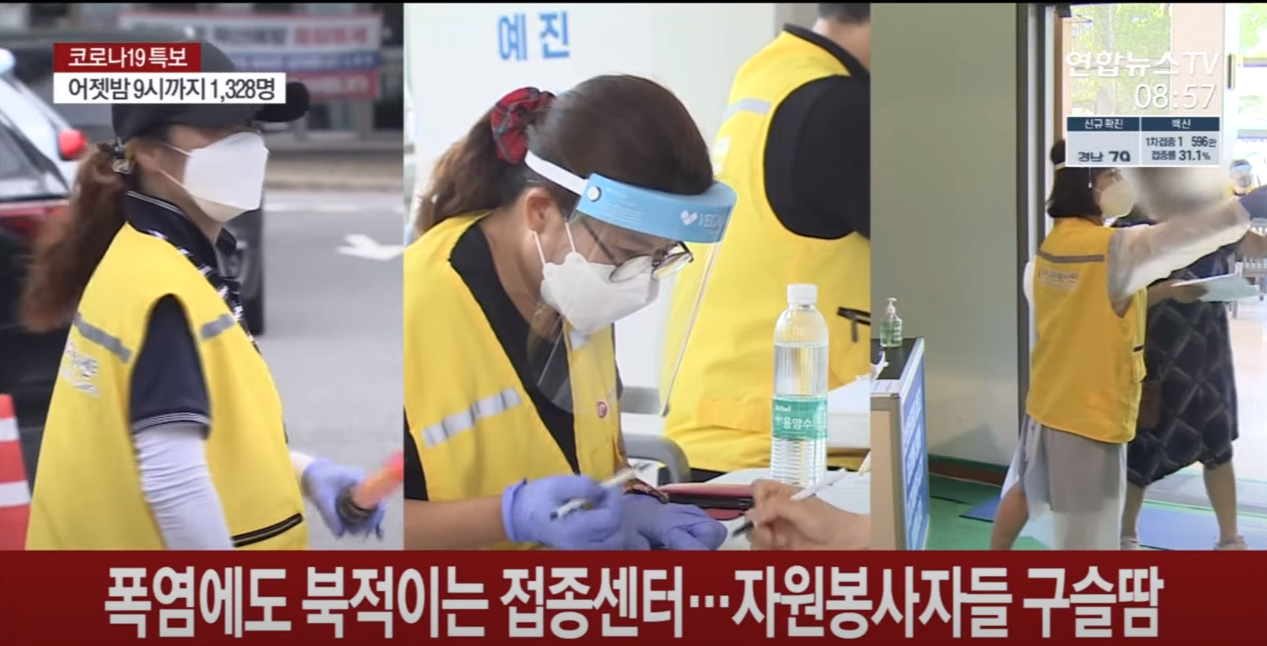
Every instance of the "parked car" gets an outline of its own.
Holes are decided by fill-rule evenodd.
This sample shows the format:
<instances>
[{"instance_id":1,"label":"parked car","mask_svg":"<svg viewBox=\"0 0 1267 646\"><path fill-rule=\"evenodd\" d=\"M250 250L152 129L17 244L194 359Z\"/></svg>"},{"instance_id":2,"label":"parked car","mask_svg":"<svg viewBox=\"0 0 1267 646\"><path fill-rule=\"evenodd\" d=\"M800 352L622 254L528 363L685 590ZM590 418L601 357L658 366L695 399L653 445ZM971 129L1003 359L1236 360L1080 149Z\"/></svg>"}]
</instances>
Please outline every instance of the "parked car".
<instances>
[{"instance_id":1,"label":"parked car","mask_svg":"<svg viewBox=\"0 0 1267 646\"><path fill-rule=\"evenodd\" d=\"M56 214L67 205L69 186L54 162L46 157L10 117L0 110L0 391L13 397L20 429L20 438L29 478L33 482L40 440L69 327L46 333L30 333L18 321L20 298L28 273L32 241L46 219Z\"/></svg>"},{"instance_id":2,"label":"parked car","mask_svg":"<svg viewBox=\"0 0 1267 646\"><path fill-rule=\"evenodd\" d=\"M0 69L8 71L0 72L0 107L36 147L47 157L55 163L66 181L72 183L78 168L78 161L87 148L87 139L82 132L70 126L60 114L32 91L12 73L14 58L12 53L0 47Z\"/></svg>"},{"instance_id":3,"label":"parked car","mask_svg":"<svg viewBox=\"0 0 1267 646\"><path fill-rule=\"evenodd\" d=\"M13 74L55 110L72 127L84 133L88 145L115 140L109 105L53 104L53 44L57 42L88 42L97 43L120 42L179 42L192 40L192 36L183 32L127 30L39 30L33 31L0 32L0 41L15 57ZM265 331L265 288L263 216L264 205L260 209L246 213L230 222L228 227L238 241L238 253L228 261L226 269L241 282L244 314L248 328L257 336Z\"/></svg>"}]
</instances>

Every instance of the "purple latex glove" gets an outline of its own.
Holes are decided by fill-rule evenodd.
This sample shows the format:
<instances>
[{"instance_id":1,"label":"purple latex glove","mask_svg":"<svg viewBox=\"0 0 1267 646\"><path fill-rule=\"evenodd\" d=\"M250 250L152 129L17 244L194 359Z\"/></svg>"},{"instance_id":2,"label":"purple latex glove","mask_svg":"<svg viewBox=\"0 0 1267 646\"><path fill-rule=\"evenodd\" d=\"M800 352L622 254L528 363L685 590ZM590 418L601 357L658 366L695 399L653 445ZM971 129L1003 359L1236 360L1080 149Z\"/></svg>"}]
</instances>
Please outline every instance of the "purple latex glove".
<instances>
[{"instance_id":1,"label":"purple latex glove","mask_svg":"<svg viewBox=\"0 0 1267 646\"><path fill-rule=\"evenodd\" d=\"M624 508L625 550L644 550L661 547L671 550L692 551L717 550L727 539L727 531L724 525L708 516L704 511L695 506L662 502L651 496L636 494L625 495Z\"/></svg>"},{"instance_id":2,"label":"purple latex glove","mask_svg":"<svg viewBox=\"0 0 1267 646\"><path fill-rule=\"evenodd\" d=\"M1254 190L1244 196L1238 198L1241 205L1250 215L1251 219L1267 219L1267 185Z\"/></svg>"},{"instance_id":3,"label":"purple latex glove","mask_svg":"<svg viewBox=\"0 0 1267 646\"><path fill-rule=\"evenodd\" d=\"M338 498L346 490L361 483L366 477L365 472L359 468L336 464L326 459L317 459L304 470L302 484L304 493L317 509L327 527L338 538L346 534L363 535L375 534L381 539L381 524L386 512L385 506L380 504L368 518L357 521L350 521L342 517L338 510Z\"/></svg>"},{"instance_id":4,"label":"purple latex glove","mask_svg":"<svg viewBox=\"0 0 1267 646\"><path fill-rule=\"evenodd\" d=\"M622 496L620 490L603 487L593 479L585 476L565 475L518 483L507 488L502 496L502 521L507 537L514 542L537 543L559 550L617 550L623 547L622 526ZM553 517L554 511L574 498L589 501L590 506L558 518Z\"/></svg>"}]
</instances>

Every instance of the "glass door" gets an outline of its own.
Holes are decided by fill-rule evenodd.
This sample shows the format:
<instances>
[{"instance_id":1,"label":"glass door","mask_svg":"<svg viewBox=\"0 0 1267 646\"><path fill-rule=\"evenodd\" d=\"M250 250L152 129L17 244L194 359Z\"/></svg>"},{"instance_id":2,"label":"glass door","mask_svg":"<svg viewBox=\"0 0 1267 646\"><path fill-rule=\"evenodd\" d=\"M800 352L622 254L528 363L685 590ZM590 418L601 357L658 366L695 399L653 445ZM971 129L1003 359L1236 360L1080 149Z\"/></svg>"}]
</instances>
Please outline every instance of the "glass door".
<instances>
[{"instance_id":1,"label":"glass door","mask_svg":"<svg viewBox=\"0 0 1267 646\"><path fill-rule=\"evenodd\" d=\"M1057 33L1049 66L1054 80L1049 116L1052 136L1046 148L1064 135L1064 115L1172 115L1221 117L1222 139L1220 166L1227 170L1234 160L1248 160L1261 182L1267 180L1267 3L1081 3L1066 7L1064 17L1048 12ZM1267 513L1267 303L1250 298L1230 307L1224 344L1231 344L1236 397L1234 424L1238 434L1231 463L1237 477L1234 498L1239 512ZM1198 462L1149 486L1147 499L1169 504L1210 508L1207 484L1212 490L1229 489ZM1167 442L1202 441L1201 424L1180 422L1169 428ZM1263 259L1242 258L1247 278L1267 271ZM1211 384L1206 374L1202 397L1224 397L1230 389ZM1267 547L1267 534L1255 543L1256 548ZM1256 224L1267 234L1267 221ZM1042 232L1051 230L1046 217Z\"/></svg>"}]
</instances>

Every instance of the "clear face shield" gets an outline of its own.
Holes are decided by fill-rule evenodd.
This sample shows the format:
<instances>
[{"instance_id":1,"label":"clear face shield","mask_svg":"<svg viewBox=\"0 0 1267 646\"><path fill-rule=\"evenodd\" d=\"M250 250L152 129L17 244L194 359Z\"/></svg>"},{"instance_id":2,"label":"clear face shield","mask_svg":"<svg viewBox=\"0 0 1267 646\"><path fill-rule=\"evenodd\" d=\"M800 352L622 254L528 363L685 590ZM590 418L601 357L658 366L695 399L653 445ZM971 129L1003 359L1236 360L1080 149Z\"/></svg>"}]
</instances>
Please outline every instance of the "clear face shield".
<instances>
[{"instance_id":1,"label":"clear face shield","mask_svg":"<svg viewBox=\"0 0 1267 646\"><path fill-rule=\"evenodd\" d=\"M1246 194L1253 190L1257 187L1257 182L1252 166L1245 164L1240 164L1232 167L1231 172L1231 180L1234 191L1238 194Z\"/></svg>"},{"instance_id":2,"label":"clear face shield","mask_svg":"<svg viewBox=\"0 0 1267 646\"><path fill-rule=\"evenodd\" d=\"M616 401L616 367L612 336L613 324L651 305L660 295L663 284L687 267L709 269L714 259L714 251L725 232L736 195L727 185L716 183L702 195L676 195L620 183L600 175L581 178L563 168L529 153L523 162L538 175L579 196L575 209L549 237L538 234L534 239L543 264L541 299L530 327L527 355L530 369L540 392L565 411L606 417ZM707 281L700 281L692 301L696 305ZM645 338L657 338L656 330L649 330ZM665 349L657 346L644 351L659 353Z\"/></svg>"}]
</instances>

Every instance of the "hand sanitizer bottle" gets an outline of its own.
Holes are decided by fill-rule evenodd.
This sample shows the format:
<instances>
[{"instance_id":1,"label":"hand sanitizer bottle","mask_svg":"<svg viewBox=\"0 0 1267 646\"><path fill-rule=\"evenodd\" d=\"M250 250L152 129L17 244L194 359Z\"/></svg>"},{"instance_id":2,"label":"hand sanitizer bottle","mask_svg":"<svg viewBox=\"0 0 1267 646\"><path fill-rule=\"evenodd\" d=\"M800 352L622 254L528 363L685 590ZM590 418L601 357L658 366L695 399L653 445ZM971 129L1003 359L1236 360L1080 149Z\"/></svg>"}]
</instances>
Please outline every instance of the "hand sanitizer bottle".
<instances>
[{"instance_id":1,"label":"hand sanitizer bottle","mask_svg":"<svg viewBox=\"0 0 1267 646\"><path fill-rule=\"evenodd\" d=\"M898 348L902 346L903 340L902 320L897 315L895 303L896 298L890 297L887 301L886 311L880 323L879 337L881 348Z\"/></svg>"}]
</instances>

